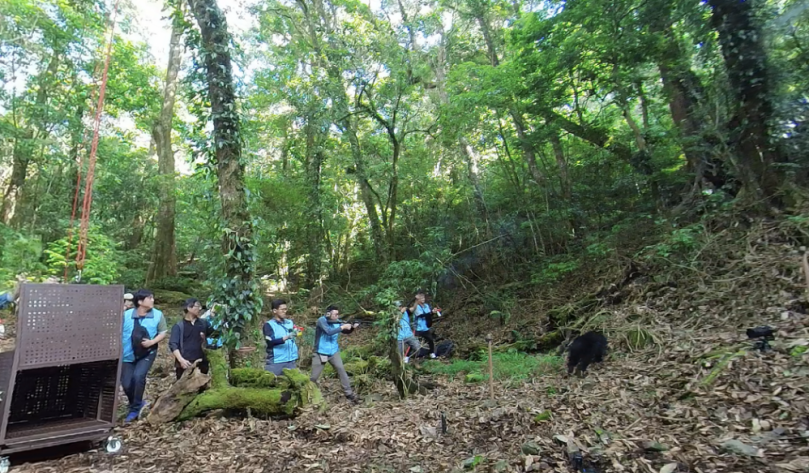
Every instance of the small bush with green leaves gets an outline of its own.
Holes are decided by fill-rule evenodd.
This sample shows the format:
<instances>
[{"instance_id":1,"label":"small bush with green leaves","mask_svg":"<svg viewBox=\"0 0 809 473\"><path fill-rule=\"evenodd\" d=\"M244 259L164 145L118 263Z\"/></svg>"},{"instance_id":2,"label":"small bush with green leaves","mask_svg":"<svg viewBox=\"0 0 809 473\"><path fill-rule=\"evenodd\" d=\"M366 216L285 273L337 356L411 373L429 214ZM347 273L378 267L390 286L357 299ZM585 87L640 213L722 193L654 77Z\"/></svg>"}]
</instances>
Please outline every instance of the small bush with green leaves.
<instances>
[{"instance_id":1,"label":"small bush with green leaves","mask_svg":"<svg viewBox=\"0 0 809 473\"><path fill-rule=\"evenodd\" d=\"M91 284L110 284L116 281L119 275L120 263L120 254L114 241L106 235L96 226L91 226L88 232L88 239L82 276L82 280ZM76 237L71 244L67 238L63 238L48 244L46 251L48 269L51 274L61 276L67 267L70 273L76 272L76 260L77 241ZM70 252L68 255L68 247L70 247Z\"/></svg>"},{"instance_id":2,"label":"small bush with green leaves","mask_svg":"<svg viewBox=\"0 0 809 473\"><path fill-rule=\"evenodd\" d=\"M558 371L563 363L563 358L550 355L531 355L513 350L508 352L493 354L493 371L495 380L514 382L526 380L542 374ZM426 372L455 378L459 375L479 375L488 380L488 360L455 360L449 364L434 360L428 360L423 364L423 368Z\"/></svg>"}]
</instances>

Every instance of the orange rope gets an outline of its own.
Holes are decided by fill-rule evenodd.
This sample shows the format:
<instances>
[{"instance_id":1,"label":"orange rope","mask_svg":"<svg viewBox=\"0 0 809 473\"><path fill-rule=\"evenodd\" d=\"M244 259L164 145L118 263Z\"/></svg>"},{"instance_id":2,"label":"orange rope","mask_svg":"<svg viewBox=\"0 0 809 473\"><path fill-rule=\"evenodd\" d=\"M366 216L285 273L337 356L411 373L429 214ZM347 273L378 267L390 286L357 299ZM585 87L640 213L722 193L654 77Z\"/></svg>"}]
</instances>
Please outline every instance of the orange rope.
<instances>
[{"instance_id":1,"label":"orange rope","mask_svg":"<svg viewBox=\"0 0 809 473\"><path fill-rule=\"evenodd\" d=\"M95 166L97 159L96 155L98 146L101 116L102 115L107 83L109 66L111 59L111 52L113 44L119 0L116 0L110 23L110 34L106 50L106 54L102 78L99 90L95 116L94 120L93 137L88 162L88 168L86 177L80 222L79 240L76 257L76 267L78 271L78 280L80 280L86 257L87 239L88 234ZM70 250L73 234L73 227L78 204L78 199L81 187L81 177L84 161L82 156L78 165L76 190L74 198L67 247L67 258L69 258ZM97 77L99 66L98 64L93 77ZM65 282L67 279L67 264L65 270Z\"/></svg>"}]
</instances>

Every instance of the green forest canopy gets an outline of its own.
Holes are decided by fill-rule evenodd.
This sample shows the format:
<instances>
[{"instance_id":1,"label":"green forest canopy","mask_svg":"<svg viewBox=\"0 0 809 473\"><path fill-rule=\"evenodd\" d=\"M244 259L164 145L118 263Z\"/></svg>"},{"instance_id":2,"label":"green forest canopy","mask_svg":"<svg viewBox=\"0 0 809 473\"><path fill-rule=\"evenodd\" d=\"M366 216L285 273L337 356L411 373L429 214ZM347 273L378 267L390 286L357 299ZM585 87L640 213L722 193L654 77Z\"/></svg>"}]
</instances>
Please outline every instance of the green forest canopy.
<instances>
[{"instance_id":1,"label":"green forest canopy","mask_svg":"<svg viewBox=\"0 0 809 473\"><path fill-rule=\"evenodd\" d=\"M629 229L666 236L675 244L687 244L690 226L703 214L737 205L765 214L774 209L790 212L800 207L806 188L809 106L809 9L800 1L575 0L571 1L405 0L369 4L347 0L255 0L248 7L252 25L223 48L236 64L240 154L246 212L240 214L252 231L246 266L285 288L312 289L325 280L386 302L419 286L454 288L466 278L496 275L550 285L561 275L578 267L577 255L613 252ZM145 42L132 39L138 12L122 9L114 40L95 180L85 277L88 281L212 293L227 270L221 235L236 231L222 220L217 154L222 144L213 141L210 106L204 67L209 51L189 8L171 2L165 6L165 28L175 27L179 79L175 104L167 101L172 68L155 60ZM93 0L11 0L0 3L0 181L2 185L0 279L6 283L22 272L37 278L75 270L67 247L78 166L87 154L94 107L93 82L103 55L112 4Z\"/></svg>"}]
</instances>

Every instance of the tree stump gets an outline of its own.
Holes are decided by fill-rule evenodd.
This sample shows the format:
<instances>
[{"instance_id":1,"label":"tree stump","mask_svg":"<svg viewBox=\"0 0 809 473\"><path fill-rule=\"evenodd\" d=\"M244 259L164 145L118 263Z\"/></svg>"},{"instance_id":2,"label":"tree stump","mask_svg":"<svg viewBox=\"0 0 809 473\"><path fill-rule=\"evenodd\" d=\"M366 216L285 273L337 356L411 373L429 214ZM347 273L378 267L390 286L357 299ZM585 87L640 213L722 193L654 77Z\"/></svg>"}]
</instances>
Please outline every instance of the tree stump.
<instances>
[{"instance_id":1,"label":"tree stump","mask_svg":"<svg viewBox=\"0 0 809 473\"><path fill-rule=\"evenodd\" d=\"M182 412L185 407L203 390L209 386L211 379L210 374L204 374L197 368L198 362L195 362L193 367L185 371L180 379L173 384L166 393L159 397L151 409L147 420L151 425L155 425L170 422L177 418Z\"/></svg>"}]
</instances>

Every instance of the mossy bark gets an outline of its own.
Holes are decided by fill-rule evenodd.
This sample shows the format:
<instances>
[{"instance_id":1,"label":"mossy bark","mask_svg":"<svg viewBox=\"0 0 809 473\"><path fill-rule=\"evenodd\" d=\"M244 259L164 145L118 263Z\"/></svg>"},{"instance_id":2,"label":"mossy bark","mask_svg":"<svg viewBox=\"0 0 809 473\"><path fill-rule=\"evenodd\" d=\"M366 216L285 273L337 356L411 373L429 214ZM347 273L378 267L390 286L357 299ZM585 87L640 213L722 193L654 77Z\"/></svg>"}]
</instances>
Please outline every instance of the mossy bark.
<instances>
[{"instance_id":1,"label":"mossy bark","mask_svg":"<svg viewBox=\"0 0 809 473\"><path fill-rule=\"evenodd\" d=\"M228 412L248 412L253 415L262 416L294 416L301 407L309 405L324 405L324 400L318 387L309 380L309 376L296 369L292 370L285 369L281 377L260 369L241 368L232 370L229 377L228 363L223 350L211 350L205 352L210 364L209 376L196 373L187 375L191 380L199 377L210 378L210 383L184 383L185 375L163 396L158 400L158 404L162 404L164 414L149 420L153 423L187 420L213 410L224 410ZM209 384L211 389L198 392Z\"/></svg>"},{"instance_id":2,"label":"mossy bark","mask_svg":"<svg viewBox=\"0 0 809 473\"><path fill-rule=\"evenodd\" d=\"M230 411L234 410L241 411L249 410L252 414L260 416L281 415L293 415L295 410L299 405L299 398L294 391L273 389L228 387L205 391L194 399L182 412L178 418L180 421L189 419L210 411L222 409Z\"/></svg>"}]
</instances>

